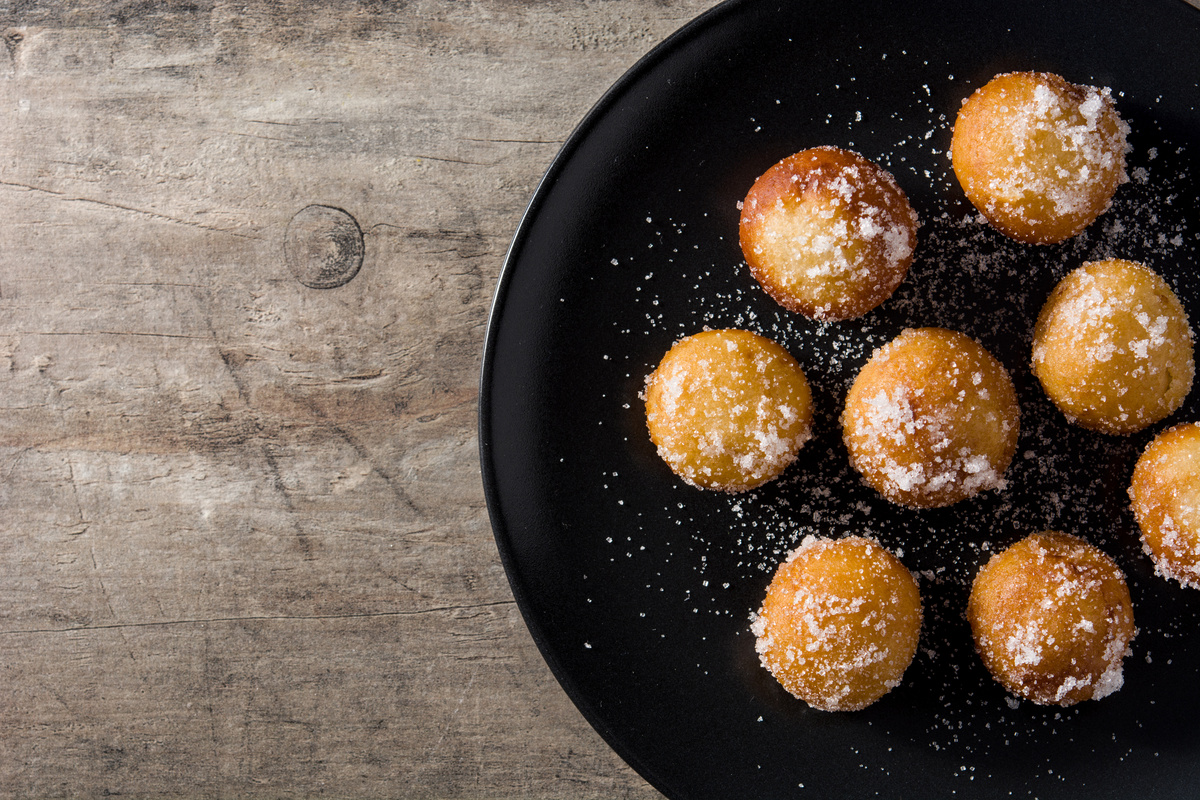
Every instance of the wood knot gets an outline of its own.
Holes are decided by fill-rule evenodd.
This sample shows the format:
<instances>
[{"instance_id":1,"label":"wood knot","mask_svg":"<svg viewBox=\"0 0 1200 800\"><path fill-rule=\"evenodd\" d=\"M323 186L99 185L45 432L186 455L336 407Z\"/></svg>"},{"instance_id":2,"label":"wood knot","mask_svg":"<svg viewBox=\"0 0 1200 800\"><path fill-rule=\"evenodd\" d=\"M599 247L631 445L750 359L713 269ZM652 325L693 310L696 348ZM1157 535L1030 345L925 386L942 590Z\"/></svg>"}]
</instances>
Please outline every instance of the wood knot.
<instances>
[{"instance_id":1,"label":"wood knot","mask_svg":"<svg viewBox=\"0 0 1200 800\"><path fill-rule=\"evenodd\" d=\"M364 257L364 240L362 230L353 216L339 208L322 205L309 205L295 214L289 223L284 237L284 254L288 267L299 282L310 288L323 289L334 288L344 285L358 273Z\"/></svg>"}]
</instances>

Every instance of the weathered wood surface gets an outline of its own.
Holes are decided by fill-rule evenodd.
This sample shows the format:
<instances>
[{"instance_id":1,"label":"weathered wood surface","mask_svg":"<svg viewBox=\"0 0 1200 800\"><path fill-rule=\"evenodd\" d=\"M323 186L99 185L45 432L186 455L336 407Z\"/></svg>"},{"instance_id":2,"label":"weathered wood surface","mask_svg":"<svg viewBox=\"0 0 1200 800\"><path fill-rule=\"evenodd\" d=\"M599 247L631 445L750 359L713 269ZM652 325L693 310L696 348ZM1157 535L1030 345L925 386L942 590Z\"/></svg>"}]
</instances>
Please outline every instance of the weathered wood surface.
<instances>
[{"instance_id":1,"label":"weathered wood surface","mask_svg":"<svg viewBox=\"0 0 1200 800\"><path fill-rule=\"evenodd\" d=\"M563 139L609 84L645 51L716 0L397 2L88 2L0 4L0 520L0 796L252 797L650 798L659 796L615 756L575 711L544 666L518 614L491 537L480 483L475 432L478 368L487 311L506 245L533 188ZM308 289L285 261L284 238L293 215L312 203L346 209L363 230L362 270L339 289Z\"/></svg>"},{"instance_id":2,"label":"weathered wood surface","mask_svg":"<svg viewBox=\"0 0 1200 800\"><path fill-rule=\"evenodd\" d=\"M0 796L269 796L595 798L658 797L583 721L543 664L516 609L491 536L479 474L476 432L477 383L486 315L503 255L527 199L561 142L608 85L654 44L713 3L708 0L573 2L226 3L0 3L0 507ZM350 211L364 233L362 270L340 289L306 289L285 263L283 241L291 217L312 203Z\"/></svg>"}]
</instances>

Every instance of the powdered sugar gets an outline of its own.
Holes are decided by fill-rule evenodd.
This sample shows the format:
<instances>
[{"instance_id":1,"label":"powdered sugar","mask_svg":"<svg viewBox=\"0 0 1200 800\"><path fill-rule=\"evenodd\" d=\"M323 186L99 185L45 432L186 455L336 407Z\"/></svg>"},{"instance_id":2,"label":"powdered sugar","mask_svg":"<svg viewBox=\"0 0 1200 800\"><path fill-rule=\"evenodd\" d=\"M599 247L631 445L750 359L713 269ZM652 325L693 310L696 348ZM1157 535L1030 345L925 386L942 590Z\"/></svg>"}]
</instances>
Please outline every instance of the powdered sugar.
<instances>
[{"instance_id":1,"label":"powdered sugar","mask_svg":"<svg viewBox=\"0 0 1200 800\"><path fill-rule=\"evenodd\" d=\"M802 457L775 485L735 497L698 497L686 487L671 491L660 507L633 518L631 537L617 536L609 547L616 562L645 573L648 618L632 623L657 627L669 642L682 638L657 610L661 586L653 577L661 569L695 573L692 590L673 599L688 616L743 620L775 565L805 536L868 532L905 551L904 562L922 573L922 591L930 599L926 644L904 689L887 702L912 709L912 724L889 723L886 731L907 746L915 728L928 732L911 745L953 751L979 766L1004 740L1026 753L1051 734L1071 736L1079 729L1075 710L1057 716L1006 701L971 664L975 654L962 642L957 615L968 580L988 553L1019 533L1048 526L1085 531L1126 563L1137 563L1114 524L1113 491L1121 491L1118 466L1134 453L1134 443L1099 441L1072 431L1042 396L1027 369L1036 311L1059 277L1086 260L1118 255L1138 258L1175 277L1176 264L1197 263L1195 225L1188 213L1190 155L1135 111L1130 116L1140 134L1129 164L1134 181L1121 187L1107 216L1081 236L1056 247L1033 250L997 235L978 215L955 200L946 158L948 98L969 92L942 77L930 81L934 101L922 90L885 129L880 113L830 122L831 140L859 143L866 155L891 170L913 198L924 222L911 275L879 310L859 321L819 324L775 308L759 291L738 257L729 227L737 198L727 198L730 214L673 218L657 208L630 210L633 217L659 220L643 225L646 243L617 254L620 263L602 281L633 273L635 321L621 320L621 341L611 354L637 382L669 341L700 326L745 326L781 342L800 360L812 382L818 416ZM907 325L936 324L968 332L990 349L1013 374L1025 416L1017 460L1005 476L1007 488L944 511L901 513L860 484L840 445L836 419L849 383L870 354ZM1141 652L1189 624L1188 616L1160 627L1138 647ZM762 116L763 133L787 143L787 130ZM611 498L628 500L636 490L613 488ZM1144 148L1148 140L1158 149L1152 159ZM931 151L941 151L935 160L920 156Z\"/></svg>"}]
</instances>

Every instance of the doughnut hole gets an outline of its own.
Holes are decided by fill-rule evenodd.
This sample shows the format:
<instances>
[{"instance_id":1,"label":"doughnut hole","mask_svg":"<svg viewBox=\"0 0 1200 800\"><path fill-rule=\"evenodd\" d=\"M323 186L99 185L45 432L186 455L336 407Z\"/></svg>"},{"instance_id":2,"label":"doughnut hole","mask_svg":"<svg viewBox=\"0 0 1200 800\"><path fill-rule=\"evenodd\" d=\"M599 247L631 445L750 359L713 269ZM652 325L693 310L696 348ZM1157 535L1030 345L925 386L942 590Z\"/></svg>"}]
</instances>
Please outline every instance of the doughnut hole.
<instances>
[{"instance_id":1,"label":"doughnut hole","mask_svg":"<svg viewBox=\"0 0 1200 800\"><path fill-rule=\"evenodd\" d=\"M1174 426L1155 437L1140 456L1134 469L1129 490L1133 511L1139 527L1145 551L1151 558L1159 575L1174 580L1187 587L1200 588L1200 424L1188 423Z\"/></svg>"},{"instance_id":2,"label":"doughnut hole","mask_svg":"<svg viewBox=\"0 0 1200 800\"><path fill-rule=\"evenodd\" d=\"M793 357L777 343L748 331L730 329L704 331L678 341L648 377L644 394L647 428L660 456L678 476L695 487L741 493L776 478L797 456L798 451L811 435L813 409L811 393L803 371Z\"/></svg>"},{"instance_id":3,"label":"doughnut hole","mask_svg":"<svg viewBox=\"0 0 1200 800\"><path fill-rule=\"evenodd\" d=\"M908 329L873 354L848 391L842 418L843 436L853 465L869 485L892 502L915 508L946 506L986 490L1005 488L1004 474L1015 453L1021 418L1012 381L1004 367L979 344L964 334L940 328Z\"/></svg>"},{"instance_id":4,"label":"doughnut hole","mask_svg":"<svg viewBox=\"0 0 1200 800\"><path fill-rule=\"evenodd\" d=\"M1041 310L1035 327L1031 367L1048 397L1073 422L1085 428L1108 434L1131 434L1164 419L1181 406L1192 387L1194 373L1193 338L1185 311L1173 291L1160 276L1137 262L1117 259L1088 263L1068 274L1053 290Z\"/></svg>"},{"instance_id":5,"label":"doughnut hole","mask_svg":"<svg viewBox=\"0 0 1200 800\"><path fill-rule=\"evenodd\" d=\"M1029 536L991 558L975 577L966 612L980 657L990 673L1008 692L1039 704L1067 706L1089 699L1101 699L1123 686L1123 662L1135 633L1132 604L1122 572L1107 555L1084 540L1051 530Z\"/></svg>"},{"instance_id":6,"label":"doughnut hole","mask_svg":"<svg viewBox=\"0 0 1200 800\"><path fill-rule=\"evenodd\" d=\"M899 684L917 649L922 621L921 597L914 577L893 554L872 539L859 536L836 540L808 536L775 572L760 611L751 618L761 663L787 691L817 709L828 711L854 711L867 707Z\"/></svg>"},{"instance_id":7,"label":"doughnut hole","mask_svg":"<svg viewBox=\"0 0 1200 800\"><path fill-rule=\"evenodd\" d=\"M1023 243L1055 244L1078 234L1109 208L1118 186L1128 180L1125 167L1129 126L1119 117L1109 89L1072 84L1056 74L1033 72L1017 72L998 75L963 102L954 125L951 148L953 170L968 199L997 230Z\"/></svg>"},{"instance_id":8,"label":"doughnut hole","mask_svg":"<svg viewBox=\"0 0 1200 800\"><path fill-rule=\"evenodd\" d=\"M800 152L778 162L757 179L742 203L739 230L741 249L752 274L769 295L787 309L824 321L843 320L863 315L888 299L907 274L916 244L917 216L893 176L857 153L832 147L819 147Z\"/></svg>"}]
</instances>

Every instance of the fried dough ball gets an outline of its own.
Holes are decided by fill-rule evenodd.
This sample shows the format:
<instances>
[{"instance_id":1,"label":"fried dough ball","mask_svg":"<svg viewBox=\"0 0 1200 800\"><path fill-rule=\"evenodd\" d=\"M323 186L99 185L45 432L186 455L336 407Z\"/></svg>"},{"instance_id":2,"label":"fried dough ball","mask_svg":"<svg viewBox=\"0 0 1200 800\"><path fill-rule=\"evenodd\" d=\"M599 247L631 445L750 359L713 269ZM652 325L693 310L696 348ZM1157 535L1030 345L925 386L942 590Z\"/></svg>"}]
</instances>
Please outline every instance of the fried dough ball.
<instances>
[{"instance_id":1,"label":"fried dough ball","mask_svg":"<svg viewBox=\"0 0 1200 800\"><path fill-rule=\"evenodd\" d=\"M1117 112L1109 89L1071 84L1058 75L1033 72L1001 73L975 92L962 104L954 126L951 147L953 169L968 199L996 229L1019 241L1037 244L1056 243L1077 235L1109 207L1118 186L1128 180L1125 168L1128 127Z\"/></svg>"},{"instance_id":2,"label":"fried dough ball","mask_svg":"<svg viewBox=\"0 0 1200 800\"><path fill-rule=\"evenodd\" d=\"M1134 513L1139 526L1144 547L1155 563L1157 573L1188 587L1200 588L1200 423L1179 424L1158 435L1143 452L1135 466L1129 491Z\"/></svg>"},{"instance_id":3,"label":"fried dough ball","mask_svg":"<svg viewBox=\"0 0 1200 800\"><path fill-rule=\"evenodd\" d=\"M650 436L660 455L677 475L696 487L734 492L749 490L777 477L796 457L798 450L810 438L813 412L810 389L800 366L781 345L746 330L706 330L678 341L648 377L645 393L646 417Z\"/></svg>"},{"instance_id":4,"label":"fried dough ball","mask_svg":"<svg viewBox=\"0 0 1200 800\"><path fill-rule=\"evenodd\" d=\"M972 496L982 490L1004 488L1003 475L1016 452L1020 415L1014 388L1006 369L977 342L963 334L938 327L904 330L897 338L876 351L860 372L848 392L842 417L843 435L852 463L868 484L894 503L917 508L944 506Z\"/></svg>"},{"instance_id":5,"label":"fried dough ball","mask_svg":"<svg viewBox=\"0 0 1200 800\"><path fill-rule=\"evenodd\" d=\"M991 558L975 577L966 611L978 652L989 673L1011 693L1039 704L1069 706L1086 699L1100 699L1118 690L1123 684L1122 663L1135 632L1130 595L1121 571L1106 554L1079 538L1053 531L1031 535Z\"/></svg>"},{"instance_id":6,"label":"fried dough ball","mask_svg":"<svg viewBox=\"0 0 1200 800\"><path fill-rule=\"evenodd\" d=\"M859 317L886 300L903 280L911 264L916 243L917 217L893 176L857 153L827 146L802 151L775 164L757 179L741 205L740 240L743 254L754 277L771 297L788 309L819 320L832 321Z\"/></svg>"},{"instance_id":7,"label":"fried dough ball","mask_svg":"<svg viewBox=\"0 0 1200 800\"><path fill-rule=\"evenodd\" d=\"M834 540L808 536L776 571L759 612L751 619L760 661L788 692L818 709L828 711L854 711L870 705L899 684L917 649L922 621L921 597L914 577L893 554L872 539L856 537Z\"/></svg>"},{"instance_id":8,"label":"fried dough ball","mask_svg":"<svg viewBox=\"0 0 1200 800\"><path fill-rule=\"evenodd\" d=\"M1068 274L1052 292L1040 312L1035 328L1031 367L1049 398L1071 421L1088 429L1110 434L1131 434L1163 419L1179 408L1191 389L1195 370L1192 335L1186 314L1174 292L1160 276L1137 262L1116 260L1088 263Z\"/></svg>"}]
</instances>

